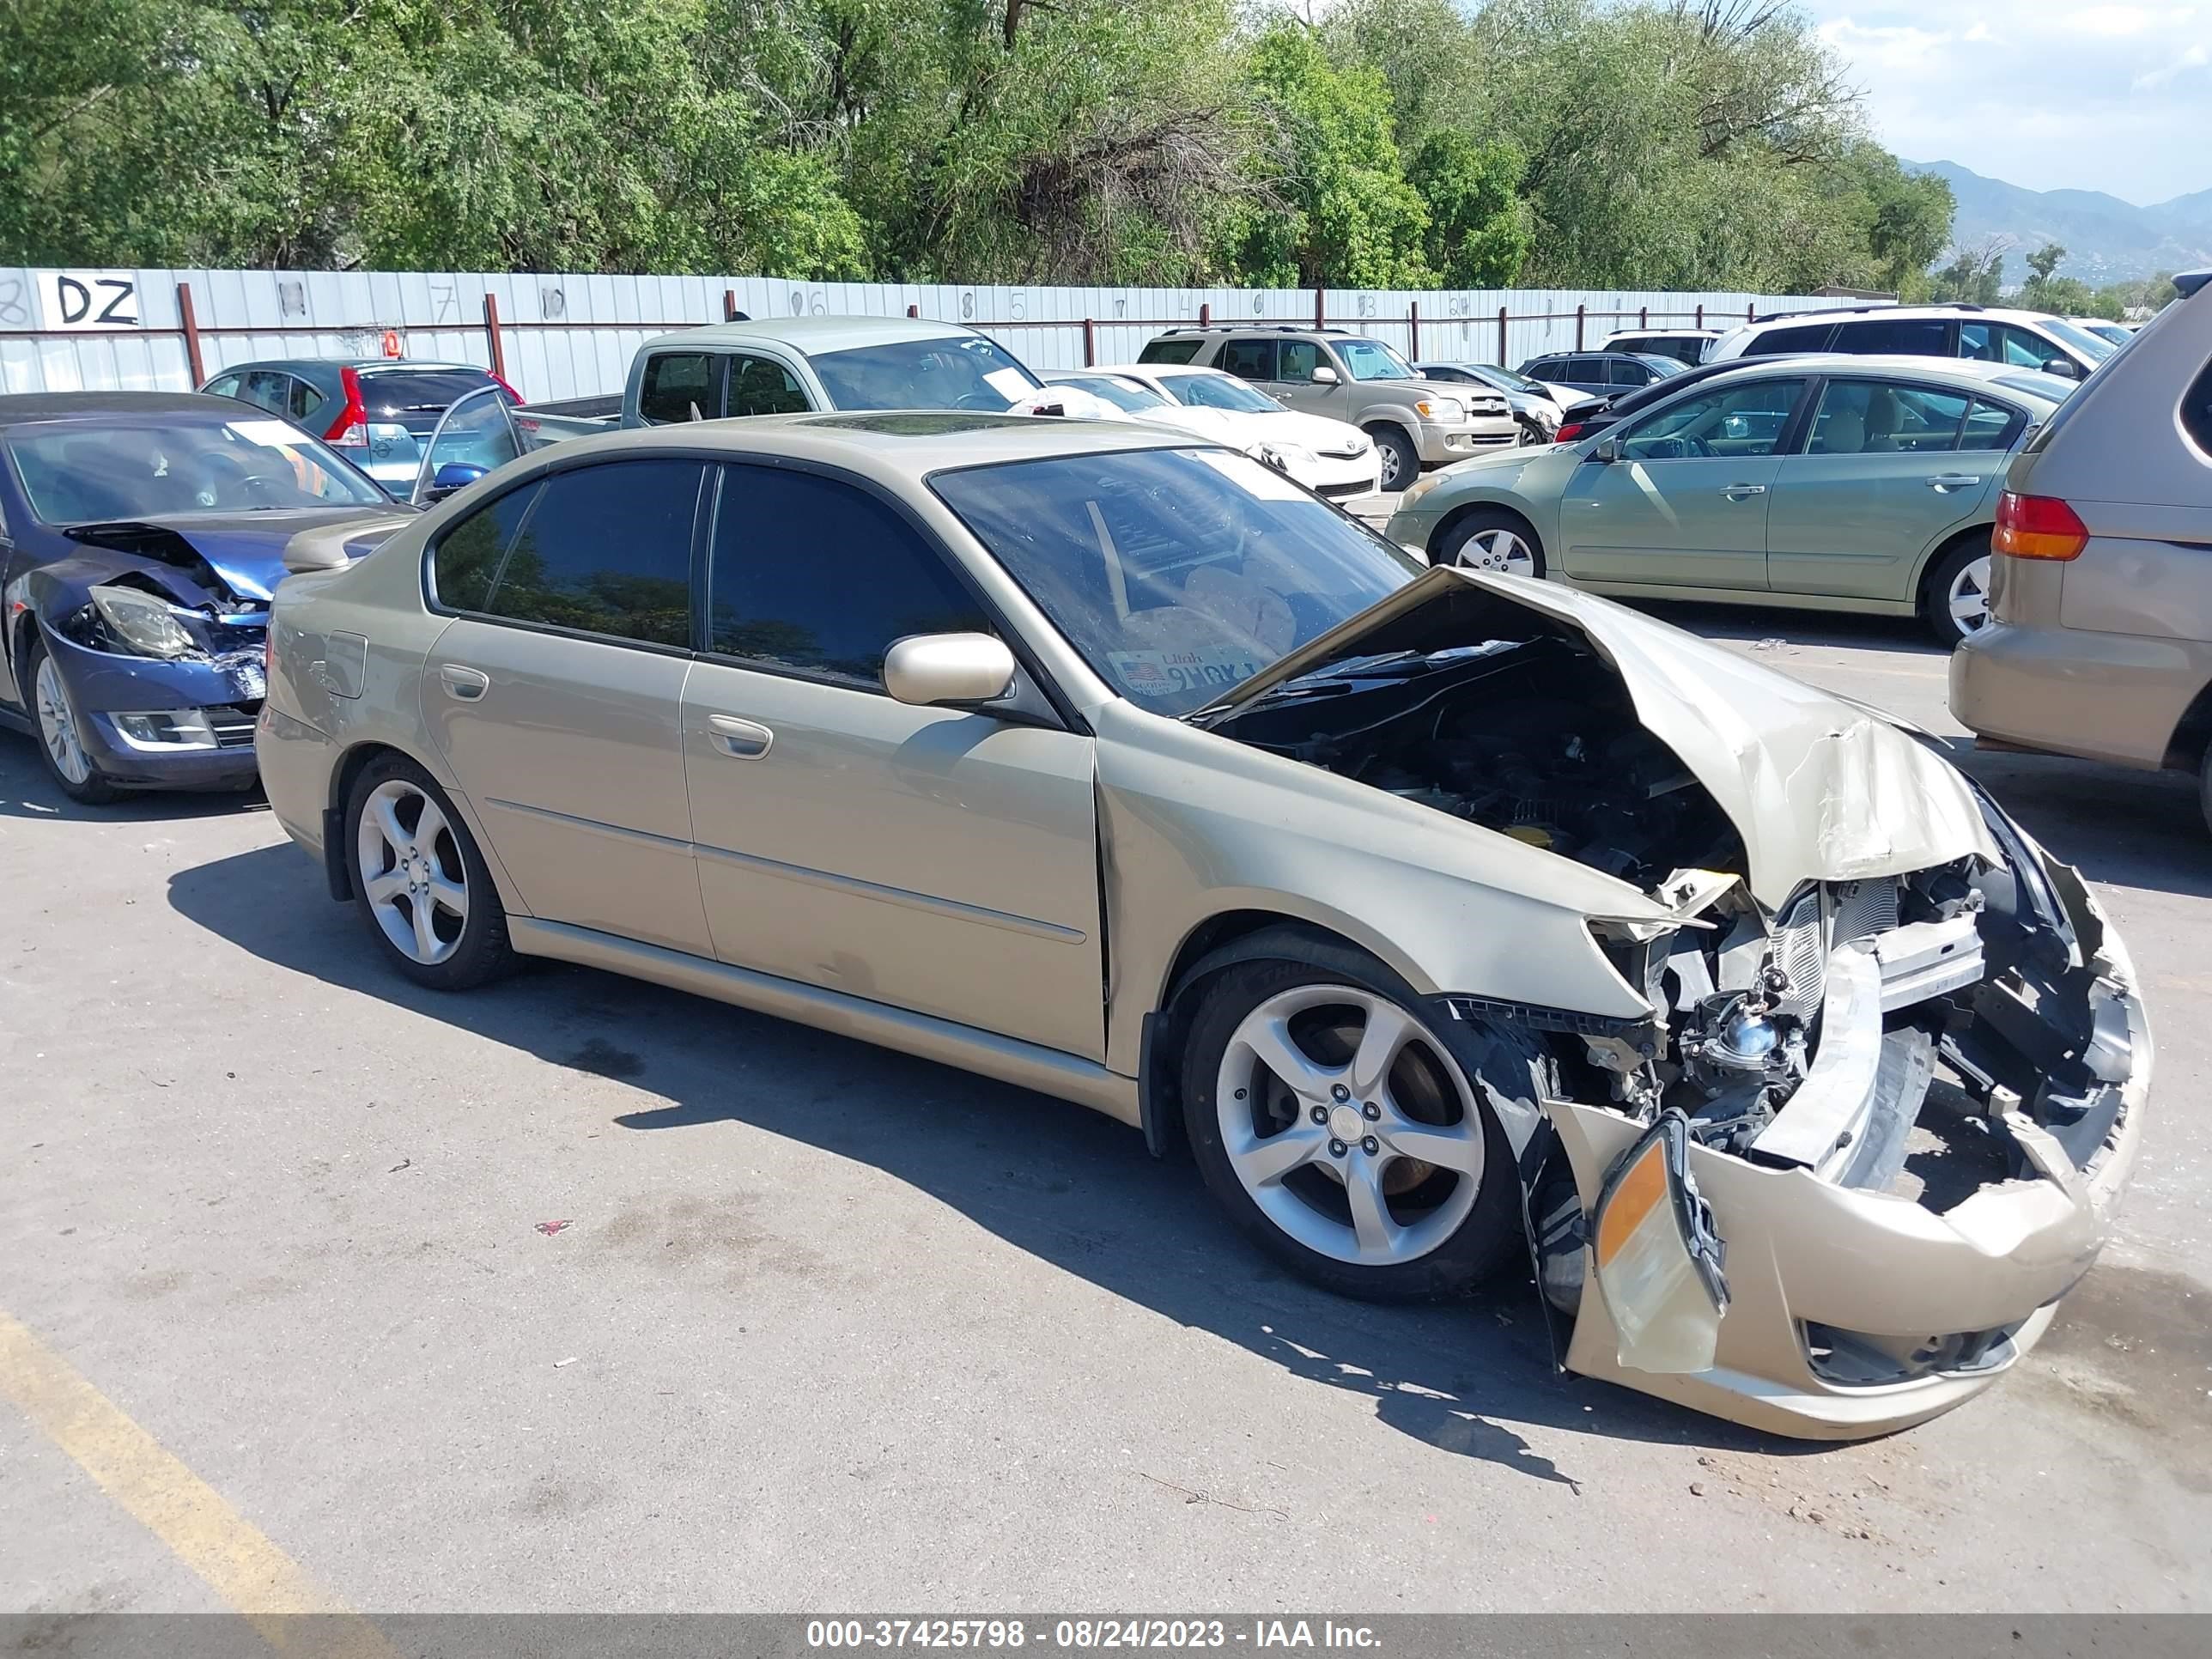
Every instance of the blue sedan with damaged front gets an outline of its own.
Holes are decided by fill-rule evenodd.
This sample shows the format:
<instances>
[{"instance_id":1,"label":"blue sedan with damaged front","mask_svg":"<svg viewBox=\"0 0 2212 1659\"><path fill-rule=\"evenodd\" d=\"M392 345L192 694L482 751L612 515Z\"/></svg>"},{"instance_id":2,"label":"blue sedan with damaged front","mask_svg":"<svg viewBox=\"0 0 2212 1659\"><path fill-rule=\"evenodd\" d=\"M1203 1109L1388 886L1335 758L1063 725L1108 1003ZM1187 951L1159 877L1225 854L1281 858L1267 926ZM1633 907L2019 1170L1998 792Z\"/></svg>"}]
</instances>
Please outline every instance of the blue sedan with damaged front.
<instances>
[{"instance_id":1,"label":"blue sedan with damaged front","mask_svg":"<svg viewBox=\"0 0 2212 1659\"><path fill-rule=\"evenodd\" d=\"M257 415L231 400L195 394L75 392L0 397L0 724L31 732L61 789L80 802L108 802L130 789L243 789L257 780L253 734L263 695L266 622L285 544L302 531L360 526L363 551L407 514L350 464L286 421Z\"/></svg>"}]
</instances>

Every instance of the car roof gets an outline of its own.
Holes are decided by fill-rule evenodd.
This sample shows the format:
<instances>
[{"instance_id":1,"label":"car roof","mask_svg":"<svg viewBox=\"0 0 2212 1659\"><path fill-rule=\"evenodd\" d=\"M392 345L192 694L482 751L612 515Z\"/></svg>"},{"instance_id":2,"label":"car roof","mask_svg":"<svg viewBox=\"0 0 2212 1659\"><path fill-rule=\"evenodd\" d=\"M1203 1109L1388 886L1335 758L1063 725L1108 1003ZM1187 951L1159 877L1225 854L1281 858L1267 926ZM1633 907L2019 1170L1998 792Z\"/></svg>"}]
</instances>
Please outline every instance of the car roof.
<instances>
[{"instance_id":1,"label":"car roof","mask_svg":"<svg viewBox=\"0 0 2212 1659\"><path fill-rule=\"evenodd\" d=\"M1632 329L1616 330L1608 334L1607 339L1662 337L1717 337L1724 331L1700 326L1666 327L1639 326Z\"/></svg>"},{"instance_id":2,"label":"car roof","mask_svg":"<svg viewBox=\"0 0 2212 1659\"><path fill-rule=\"evenodd\" d=\"M1807 325L1822 320L1905 319L1991 319L2002 321L2033 323L2062 320L2053 313L2022 308L1962 304L1880 305L1815 308L1763 317L1739 326L1730 333L1762 331L1769 327L1787 325Z\"/></svg>"},{"instance_id":3,"label":"car roof","mask_svg":"<svg viewBox=\"0 0 2212 1659\"><path fill-rule=\"evenodd\" d=\"M586 459L614 459L630 450L665 451L670 447L731 456L767 455L817 461L882 480L915 482L941 470L1066 456L1160 448L1206 447L1204 440L1173 429L1135 422L948 410L894 410L777 415L657 426L572 440L536 453L556 464Z\"/></svg>"},{"instance_id":4,"label":"car roof","mask_svg":"<svg viewBox=\"0 0 2212 1659\"><path fill-rule=\"evenodd\" d=\"M644 350L675 344L740 346L757 343L781 344L809 356L892 342L985 337L962 325L916 319L852 315L821 315L712 324L656 336L645 342Z\"/></svg>"},{"instance_id":5,"label":"car roof","mask_svg":"<svg viewBox=\"0 0 2212 1659\"><path fill-rule=\"evenodd\" d=\"M480 365L445 360L396 358L380 356L356 357L317 357L258 360L225 365L209 379L251 371L293 371L318 368L351 368L358 371L409 369L447 371L471 370L488 375L491 373Z\"/></svg>"},{"instance_id":6,"label":"car roof","mask_svg":"<svg viewBox=\"0 0 2212 1659\"><path fill-rule=\"evenodd\" d=\"M1210 366L1183 363L1152 362L1099 366L1090 372L1105 374L1121 374L1145 377L1210 377L1227 379L1241 378Z\"/></svg>"},{"instance_id":7,"label":"car roof","mask_svg":"<svg viewBox=\"0 0 2212 1659\"><path fill-rule=\"evenodd\" d=\"M1699 382L1763 372L1816 366L1833 377L1852 377L1870 374L1955 386L1962 382L1990 383L2037 371L2022 365L1924 356L1810 353L1755 356L1698 367L1711 372L1697 376ZM2008 386L2001 389L2014 395L2055 402L2040 393Z\"/></svg>"},{"instance_id":8,"label":"car roof","mask_svg":"<svg viewBox=\"0 0 2212 1659\"><path fill-rule=\"evenodd\" d=\"M115 391L75 391L0 395L0 423L132 415L180 414L196 412L235 418L240 407L234 400L194 392Z\"/></svg>"}]
</instances>

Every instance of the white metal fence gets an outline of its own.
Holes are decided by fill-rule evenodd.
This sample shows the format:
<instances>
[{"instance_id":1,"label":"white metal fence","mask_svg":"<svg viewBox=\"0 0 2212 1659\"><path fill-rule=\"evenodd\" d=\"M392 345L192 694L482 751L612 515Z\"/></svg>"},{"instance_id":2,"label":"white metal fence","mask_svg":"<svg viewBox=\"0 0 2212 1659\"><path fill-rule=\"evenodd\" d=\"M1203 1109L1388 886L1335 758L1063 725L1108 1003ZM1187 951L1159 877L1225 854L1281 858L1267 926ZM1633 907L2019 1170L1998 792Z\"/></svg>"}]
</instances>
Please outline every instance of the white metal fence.
<instances>
[{"instance_id":1,"label":"white metal fence","mask_svg":"<svg viewBox=\"0 0 2212 1659\"><path fill-rule=\"evenodd\" d=\"M465 361L499 369L526 398L550 399L619 390L635 348L652 334L744 313L757 319L810 314L913 315L981 327L1040 370L1130 361L1161 328L1200 322L1273 321L1349 326L1389 341L1409 355L1517 364L1540 353L1595 344L1614 329L1643 325L1727 327L1755 314L1852 304L1851 300L1723 293L1518 290L1434 291L1191 289L823 283L764 277L163 270L61 270L0 268L0 392L91 388L188 389L228 365L264 358L395 355Z\"/></svg>"}]
</instances>

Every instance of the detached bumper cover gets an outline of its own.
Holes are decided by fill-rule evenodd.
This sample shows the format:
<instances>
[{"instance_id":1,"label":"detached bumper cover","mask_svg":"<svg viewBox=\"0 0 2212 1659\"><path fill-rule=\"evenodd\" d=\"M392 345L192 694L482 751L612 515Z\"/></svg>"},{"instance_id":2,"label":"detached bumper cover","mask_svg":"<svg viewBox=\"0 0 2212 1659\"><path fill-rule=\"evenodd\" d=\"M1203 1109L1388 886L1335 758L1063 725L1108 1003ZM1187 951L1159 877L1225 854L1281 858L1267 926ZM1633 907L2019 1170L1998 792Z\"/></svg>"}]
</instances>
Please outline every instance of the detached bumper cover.
<instances>
[{"instance_id":1,"label":"detached bumper cover","mask_svg":"<svg viewBox=\"0 0 2212 1659\"><path fill-rule=\"evenodd\" d=\"M2099 981L2101 1060L2118 1073L2118 1106L2076 1161L2049 1132L2014 1110L1996 1128L2020 1152L2027 1173L1986 1184L1941 1213L1915 1198L1840 1186L1806 1168L1771 1169L1695 1146L1690 1166L1724 1241L1730 1297L1712 1370L1677 1376L1630 1370L1618 1364L1618 1334L1595 1284L1587 1282L1564 1362L1567 1367L1769 1431L1807 1438L1848 1439L1891 1431L1933 1417L1990 1385L2032 1347L2106 1243L2140 1141L2152 1067L2152 1038L2130 960L2079 880L2045 857L2045 870L2071 915ZM1640 1130L1618 1112L1558 1102L1551 1114L1587 1206ZM1880 1030L1878 1006L1865 1016Z\"/></svg>"}]
</instances>

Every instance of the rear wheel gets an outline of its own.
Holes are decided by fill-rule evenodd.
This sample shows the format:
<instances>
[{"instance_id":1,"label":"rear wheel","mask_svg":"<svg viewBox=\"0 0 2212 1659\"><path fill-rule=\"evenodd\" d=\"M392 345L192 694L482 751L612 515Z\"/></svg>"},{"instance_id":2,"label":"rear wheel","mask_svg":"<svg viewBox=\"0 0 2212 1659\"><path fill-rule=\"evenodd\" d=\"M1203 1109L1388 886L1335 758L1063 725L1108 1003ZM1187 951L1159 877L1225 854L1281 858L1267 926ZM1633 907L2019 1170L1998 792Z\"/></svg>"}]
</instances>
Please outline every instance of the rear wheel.
<instances>
[{"instance_id":1,"label":"rear wheel","mask_svg":"<svg viewBox=\"0 0 2212 1659\"><path fill-rule=\"evenodd\" d=\"M1985 532L1960 541L1937 561L1926 581L1922 606L1924 620L1940 640L1950 647L1986 625L1990 618L1989 587L1991 575L1992 556L1990 535Z\"/></svg>"},{"instance_id":2,"label":"rear wheel","mask_svg":"<svg viewBox=\"0 0 2212 1659\"><path fill-rule=\"evenodd\" d=\"M1540 578L1544 573L1542 553L1535 532L1524 518L1504 509L1475 508L1450 523L1431 548L1431 562Z\"/></svg>"},{"instance_id":3,"label":"rear wheel","mask_svg":"<svg viewBox=\"0 0 2212 1659\"><path fill-rule=\"evenodd\" d=\"M465 825L442 790L422 769L396 754L370 763L353 784L345 818L355 899L399 970L422 984L446 991L471 988L506 972L514 963L505 913L484 860Z\"/></svg>"},{"instance_id":4,"label":"rear wheel","mask_svg":"<svg viewBox=\"0 0 2212 1659\"><path fill-rule=\"evenodd\" d=\"M26 667L38 729L40 752L51 775L69 797L84 804L109 804L121 798L125 792L102 775L82 738L82 727L66 685L32 622L30 648Z\"/></svg>"},{"instance_id":5,"label":"rear wheel","mask_svg":"<svg viewBox=\"0 0 2212 1659\"><path fill-rule=\"evenodd\" d=\"M1402 491L1411 487L1420 475L1419 454L1411 438L1401 428L1382 422L1364 428L1376 446L1381 467L1377 488L1383 492Z\"/></svg>"},{"instance_id":6,"label":"rear wheel","mask_svg":"<svg viewBox=\"0 0 2212 1659\"><path fill-rule=\"evenodd\" d=\"M1352 950L1286 939L1281 958L1237 962L1206 981L1182 1059L1187 1132L1206 1181L1242 1231L1305 1277L1337 1292L1382 1300L1432 1299L1464 1293L1492 1272L1515 1245L1521 1227L1518 1180L1510 1145L1475 1084L1486 1049L1470 1027L1447 1039L1419 1011L1419 1000L1382 966ZM1507 1054L1504 1069L1523 1068L1513 1097L1529 1098L1526 1055Z\"/></svg>"}]
</instances>

